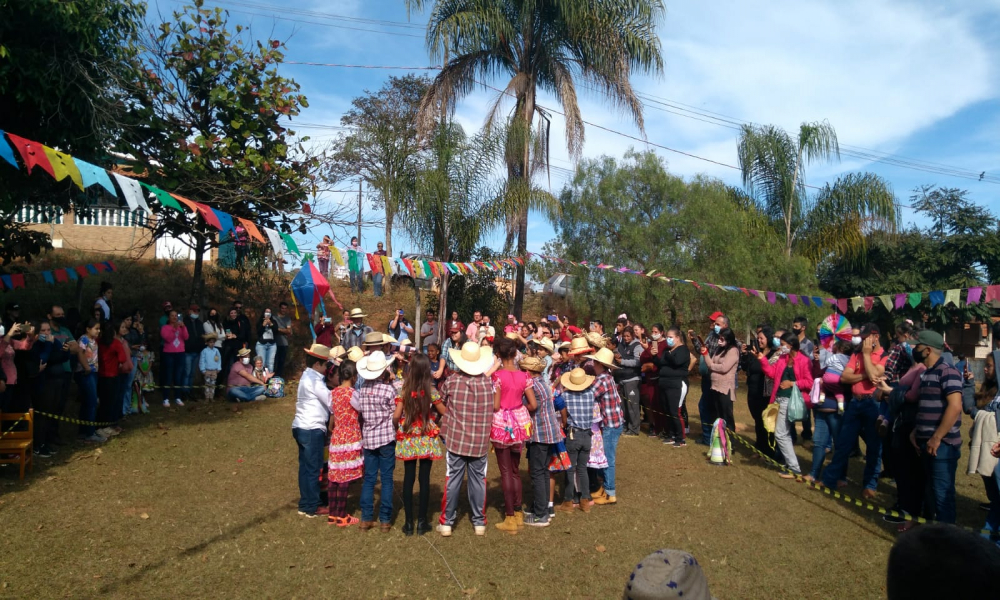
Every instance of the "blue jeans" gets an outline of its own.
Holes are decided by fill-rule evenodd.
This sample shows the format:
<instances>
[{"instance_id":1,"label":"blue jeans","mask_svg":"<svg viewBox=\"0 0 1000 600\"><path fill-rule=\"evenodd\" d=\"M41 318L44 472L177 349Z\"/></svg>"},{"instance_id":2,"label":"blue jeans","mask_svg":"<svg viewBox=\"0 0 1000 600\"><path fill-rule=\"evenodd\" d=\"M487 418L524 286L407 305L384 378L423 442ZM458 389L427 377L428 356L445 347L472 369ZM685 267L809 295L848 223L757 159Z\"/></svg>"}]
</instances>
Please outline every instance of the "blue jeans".
<instances>
[{"instance_id":1,"label":"blue jeans","mask_svg":"<svg viewBox=\"0 0 1000 600\"><path fill-rule=\"evenodd\" d=\"M381 273L373 273L373 281L374 295L377 297L381 297L383 293L382 286L384 275Z\"/></svg>"},{"instance_id":2,"label":"blue jeans","mask_svg":"<svg viewBox=\"0 0 1000 600\"><path fill-rule=\"evenodd\" d=\"M258 342L255 349L257 355L263 358L264 365L269 372L274 372L274 362L277 348L276 344L263 344Z\"/></svg>"},{"instance_id":3,"label":"blue jeans","mask_svg":"<svg viewBox=\"0 0 1000 600\"><path fill-rule=\"evenodd\" d=\"M319 479L323 463L323 453L329 440L326 429L307 429L293 428L292 433L298 447L299 470L298 475L298 483L300 492L299 511L309 514L315 514L320 504L320 483Z\"/></svg>"},{"instance_id":4,"label":"blue jeans","mask_svg":"<svg viewBox=\"0 0 1000 600\"><path fill-rule=\"evenodd\" d=\"M359 271L349 270L349 277L351 289L353 292L360 293L363 291L364 284L363 275L363 271Z\"/></svg>"},{"instance_id":5,"label":"blue jeans","mask_svg":"<svg viewBox=\"0 0 1000 600\"><path fill-rule=\"evenodd\" d=\"M608 467L602 469L603 474L605 491L608 496L616 496L616 483L615 479L616 471L616 459L618 443L623 431L623 427L619 426L614 428L602 428L602 433L605 453L608 463Z\"/></svg>"},{"instance_id":6,"label":"blue jeans","mask_svg":"<svg viewBox=\"0 0 1000 600\"><path fill-rule=\"evenodd\" d=\"M859 433L866 444L866 460L864 469L863 484L865 489L875 490L880 469L881 441L877 432L876 420L878 416L878 405L872 397L861 399L854 398L847 403L841 421L840 433L835 438L833 457L830 464L823 474L823 485L836 490L837 481L845 479L850 455L854 449Z\"/></svg>"},{"instance_id":7,"label":"blue jeans","mask_svg":"<svg viewBox=\"0 0 1000 600\"><path fill-rule=\"evenodd\" d=\"M199 353L190 353L188 352L184 354L183 373L182 380L184 387L184 393L189 395L191 391L194 375L198 367L199 357Z\"/></svg>"},{"instance_id":8,"label":"blue jeans","mask_svg":"<svg viewBox=\"0 0 1000 600\"><path fill-rule=\"evenodd\" d=\"M395 440L378 448L363 450L364 470L364 475L360 501L363 522L370 522L374 520L374 492L376 480L381 475L381 482L379 520L382 524L391 522L393 503L393 476L395 465Z\"/></svg>"},{"instance_id":9,"label":"blue jeans","mask_svg":"<svg viewBox=\"0 0 1000 600\"><path fill-rule=\"evenodd\" d=\"M254 401L259 396L264 394L265 390L265 386L238 386L228 388L227 395L228 398L240 402L247 402Z\"/></svg>"},{"instance_id":10,"label":"blue jeans","mask_svg":"<svg viewBox=\"0 0 1000 600\"><path fill-rule=\"evenodd\" d=\"M960 446L955 446L942 442L938 448L936 457L926 453L926 443L921 443L921 456L924 466L928 488L928 497L934 501L935 515L935 520L946 523L956 523L955 483L957 464L961 453Z\"/></svg>"},{"instance_id":11,"label":"blue jeans","mask_svg":"<svg viewBox=\"0 0 1000 600\"><path fill-rule=\"evenodd\" d=\"M818 479L824 463L826 454L826 449L830 447L833 440L837 438L841 428L841 416L836 412L821 412L814 409L813 414L814 425L813 430L813 456L810 474L814 479Z\"/></svg>"},{"instance_id":12,"label":"blue jeans","mask_svg":"<svg viewBox=\"0 0 1000 600\"><path fill-rule=\"evenodd\" d=\"M165 351L161 353L161 367L163 391L162 398L167 401L171 396L171 392L175 399L179 398L183 390L183 378L186 353L173 353Z\"/></svg>"},{"instance_id":13,"label":"blue jeans","mask_svg":"<svg viewBox=\"0 0 1000 600\"><path fill-rule=\"evenodd\" d=\"M80 392L80 406L78 418L82 421L91 422L95 422L98 401L97 388L97 373L76 372L75 376ZM97 427L90 425L80 425L79 430L81 436L88 437L95 433Z\"/></svg>"}]
</instances>

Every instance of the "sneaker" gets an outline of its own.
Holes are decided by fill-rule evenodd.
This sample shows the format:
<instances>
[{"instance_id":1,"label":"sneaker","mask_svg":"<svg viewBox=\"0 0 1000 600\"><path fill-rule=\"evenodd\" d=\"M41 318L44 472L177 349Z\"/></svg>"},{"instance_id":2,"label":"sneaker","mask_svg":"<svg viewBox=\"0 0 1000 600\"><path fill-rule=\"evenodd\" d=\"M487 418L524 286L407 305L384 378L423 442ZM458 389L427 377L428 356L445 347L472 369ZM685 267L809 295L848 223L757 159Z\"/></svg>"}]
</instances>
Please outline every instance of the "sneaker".
<instances>
[{"instance_id":1,"label":"sneaker","mask_svg":"<svg viewBox=\"0 0 1000 600\"><path fill-rule=\"evenodd\" d=\"M885 514L881 516L885 522L893 524L901 524L907 522L907 520L901 516L894 516L889 514Z\"/></svg>"},{"instance_id":2,"label":"sneaker","mask_svg":"<svg viewBox=\"0 0 1000 600\"><path fill-rule=\"evenodd\" d=\"M452 527L449 525L438 524L435 529L442 537L450 537L452 534ZM483 529L485 530L485 526Z\"/></svg>"},{"instance_id":3,"label":"sneaker","mask_svg":"<svg viewBox=\"0 0 1000 600\"><path fill-rule=\"evenodd\" d=\"M300 510L298 513L301 516L312 519L313 518L315 518L319 515L305 512Z\"/></svg>"},{"instance_id":4,"label":"sneaker","mask_svg":"<svg viewBox=\"0 0 1000 600\"><path fill-rule=\"evenodd\" d=\"M556 514L554 505L550 504L548 507L548 511L549 517L550 519L554 518Z\"/></svg>"},{"instance_id":5,"label":"sneaker","mask_svg":"<svg viewBox=\"0 0 1000 600\"><path fill-rule=\"evenodd\" d=\"M178 397L175 401L176 406L181 407L185 406L184 405L184 402L179 398Z\"/></svg>"},{"instance_id":6,"label":"sneaker","mask_svg":"<svg viewBox=\"0 0 1000 600\"><path fill-rule=\"evenodd\" d=\"M537 516L531 513L524 513L524 523L526 526L541 527L546 527L550 525L549 517L545 516Z\"/></svg>"},{"instance_id":7,"label":"sneaker","mask_svg":"<svg viewBox=\"0 0 1000 600\"><path fill-rule=\"evenodd\" d=\"M266 396L262 394L255 397L254 401L258 402L266 399Z\"/></svg>"},{"instance_id":8,"label":"sneaker","mask_svg":"<svg viewBox=\"0 0 1000 600\"><path fill-rule=\"evenodd\" d=\"M647 434L647 436L651 438L655 438L659 436L659 432L656 431L651 429Z\"/></svg>"},{"instance_id":9,"label":"sneaker","mask_svg":"<svg viewBox=\"0 0 1000 600\"><path fill-rule=\"evenodd\" d=\"M673 447L676 448L683 448L687 446L687 445L686 441L682 440L678 441L673 442Z\"/></svg>"},{"instance_id":10,"label":"sneaker","mask_svg":"<svg viewBox=\"0 0 1000 600\"><path fill-rule=\"evenodd\" d=\"M170 404L169 399L164 399L162 404L164 408L169 408L170 406Z\"/></svg>"},{"instance_id":11,"label":"sneaker","mask_svg":"<svg viewBox=\"0 0 1000 600\"><path fill-rule=\"evenodd\" d=\"M486 534L487 529L485 525L475 525L474 528L475 535L480 536L485 536Z\"/></svg>"},{"instance_id":12,"label":"sneaker","mask_svg":"<svg viewBox=\"0 0 1000 600\"><path fill-rule=\"evenodd\" d=\"M103 443L107 442L107 438L106 438L95 432L89 436L82 439L84 442L93 443Z\"/></svg>"},{"instance_id":13,"label":"sneaker","mask_svg":"<svg viewBox=\"0 0 1000 600\"><path fill-rule=\"evenodd\" d=\"M47 448L43 445L43 446L33 451L33 456L40 458L51 458L52 456L51 452L49 452Z\"/></svg>"}]
</instances>

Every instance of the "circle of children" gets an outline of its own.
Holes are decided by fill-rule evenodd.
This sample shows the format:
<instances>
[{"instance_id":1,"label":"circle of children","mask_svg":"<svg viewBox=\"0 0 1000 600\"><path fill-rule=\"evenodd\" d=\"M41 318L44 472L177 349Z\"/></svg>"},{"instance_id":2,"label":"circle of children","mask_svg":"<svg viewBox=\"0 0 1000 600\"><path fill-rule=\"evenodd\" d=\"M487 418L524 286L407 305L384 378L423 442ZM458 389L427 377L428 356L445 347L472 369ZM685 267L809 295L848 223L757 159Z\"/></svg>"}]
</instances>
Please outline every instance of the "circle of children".
<instances>
[{"instance_id":1,"label":"circle of children","mask_svg":"<svg viewBox=\"0 0 1000 600\"><path fill-rule=\"evenodd\" d=\"M786 465L780 477L806 479L817 489L846 487L848 462L862 437L866 450L862 496L872 498L883 463L890 466L897 485L899 511L952 524L955 520L955 475L962 441L960 431L962 409L977 418L972 448L990 500L987 528L1000 536L1000 492L994 472L1000 452L995 414L1000 405L994 355L987 358L984 381L978 392L967 364L956 365L940 334L901 321L886 337L870 322L821 345L810 340L807 319L799 316L788 330L761 324L748 344L739 343L726 315L713 312L706 337L656 323L648 329L621 315L608 335L598 320L586 332L553 314L540 324L519 322L510 314L501 335L479 311L466 326L455 312L442 328L448 335L441 345L433 335L420 349L366 326L362 309L347 310L338 347L319 342L307 351L307 366L299 385L292 432L299 449L300 515L325 515L332 524L390 531L393 514L393 476L396 460L403 460L404 534L431 532L428 516L430 471L434 460L445 460L445 483L437 532L452 536L461 485L465 478L474 534L485 535L487 452L495 451L504 497L504 520L495 527L513 534L525 526L547 527L559 512L590 512L593 507L617 504L616 459L620 437L639 436L642 420L648 423L648 433L674 448L686 447L688 380L692 372L701 372L699 443L709 444L713 422L732 431L737 371L743 368L759 452ZM346 513L348 484L361 478L360 519ZM792 446L798 437L813 442L812 463L803 471ZM520 459L525 451L534 495L523 507ZM389 326L389 334L414 332L400 312ZM557 472L564 472L561 503L554 499ZM321 481L326 471L328 506L321 506ZM422 330L437 331L436 315L430 314ZM413 511L414 481L421 483L418 507ZM373 493L379 477L381 490L377 516ZM802 434L797 433L794 421L803 421ZM897 519L903 531L913 522Z\"/></svg>"}]
</instances>

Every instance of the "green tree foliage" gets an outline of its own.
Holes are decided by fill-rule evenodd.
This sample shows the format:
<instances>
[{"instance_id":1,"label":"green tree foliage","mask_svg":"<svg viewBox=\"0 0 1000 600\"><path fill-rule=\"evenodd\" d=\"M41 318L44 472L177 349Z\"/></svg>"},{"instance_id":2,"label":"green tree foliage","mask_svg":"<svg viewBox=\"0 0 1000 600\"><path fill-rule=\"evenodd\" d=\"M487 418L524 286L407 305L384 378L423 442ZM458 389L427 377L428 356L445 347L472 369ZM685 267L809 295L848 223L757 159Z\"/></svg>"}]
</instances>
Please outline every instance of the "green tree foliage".
<instances>
[{"instance_id":1,"label":"green tree foliage","mask_svg":"<svg viewBox=\"0 0 1000 600\"><path fill-rule=\"evenodd\" d=\"M801 124L797 139L774 125L743 125L737 147L744 188L783 239L785 255L791 257L793 250L815 262L832 255L862 262L865 256L867 233L877 230L893 233L898 225L898 211L893 193L887 182L872 174L852 174L839 178L832 186L827 184L815 198L808 198L805 167L816 162L839 160L839 146L834 128L827 121Z\"/></svg>"},{"instance_id":2,"label":"green tree foliage","mask_svg":"<svg viewBox=\"0 0 1000 600\"><path fill-rule=\"evenodd\" d=\"M133 125L119 142L119 148L135 157L135 168L152 184L233 215L288 232L306 227L301 204L313 190L318 160L306 152L287 122L309 104L296 83L277 74L283 58L282 41L255 41L241 25L230 28L227 14L218 8L206 9L203 0L195 0L194 4L174 13L172 21L162 22L151 36L151 45L142 56L141 76L130 91ZM202 252L221 243L216 229L199 218L164 210L152 224L154 236L190 234L196 254L192 298L200 297L202 286Z\"/></svg>"},{"instance_id":3,"label":"green tree foliage","mask_svg":"<svg viewBox=\"0 0 1000 600\"><path fill-rule=\"evenodd\" d=\"M107 150L111 140L120 132L123 108L118 94L122 80L130 80L131 62L137 51L136 43L145 11L145 3L128 0L77 0L69 3L35 0L4 0L0 5L0 129L54 147L95 164L111 167ZM0 166L0 250L0 258L6 263L16 258L29 259L51 244L47 234L27 231L13 220L21 205L30 204L67 208L73 203L84 206L89 200L68 180L55 182L39 168L31 175L16 171L3 162Z\"/></svg>"},{"instance_id":4,"label":"green tree foliage","mask_svg":"<svg viewBox=\"0 0 1000 600\"><path fill-rule=\"evenodd\" d=\"M499 76L505 80L487 119L487 128L497 122L507 130L509 139L505 153L511 224L516 224L518 256L526 253L528 210L543 197L532 194L531 176L548 163L550 113L536 102L539 91L554 94L565 117L566 142L572 156L579 156L584 142L584 124L577 97L580 84L594 90L643 128L642 104L629 82L632 71L661 73L663 63L656 27L666 10L661 0L436 0L432 6L426 42L433 61L444 58L446 64L422 102L422 130L431 131L440 112L453 110L456 101ZM518 268L513 313L520 316L524 297L524 268ZM498 118L499 111L508 97L514 98L514 107L508 118ZM418 8L431 2L408 0L406 6Z\"/></svg>"},{"instance_id":5,"label":"green tree foliage","mask_svg":"<svg viewBox=\"0 0 1000 600\"><path fill-rule=\"evenodd\" d=\"M340 136L335 143L333 174L336 179L360 177L378 193L377 201L385 209L385 250L392 255L392 229L409 193L416 166L417 156L421 149L417 136L416 119L421 99L427 91L429 78L412 75L391 78L378 92L365 91L365 95L353 99L351 107L341 119L341 124L351 132Z\"/></svg>"},{"instance_id":6,"label":"green tree foliage","mask_svg":"<svg viewBox=\"0 0 1000 600\"><path fill-rule=\"evenodd\" d=\"M800 257L785 258L780 238L771 231L758 231L749 225L761 217L754 206L743 206L732 190L717 180L699 176L689 181L668 173L663 161L654 153L629 151L622 160L609 157L581 161L572 182L564 189L560 198L562 214L556 229L567 259L596 265L601 262L666 276L757 289L820 295L810 263ZM725 311L740 332L763 321L787 325L798 312L820 317L824 311L791 305L783 300L773 305L739 292L727 292L605 270L577 268L570 271L575 275L573 302L581 313L610 322L621 311L648 325L655 322L682 324L700 331L704 319L715 310Z\"/></svg>"},{"instance_id":7,"label":"green tree foliage","mask_svg":"<svg viewBox=\"0 0 1000 600\"><path fill-rule=\"evenodd\" d=\"M872 312L849 311L850 320L877 322L887 331L896 323L906 317L941 331L950 323L986 320L990 316L986 303L965 307L966 298L963 292L960 307L940 305L932 308L926 292L988 285L1000 278L1000 221L987 209L973 204L964 190L924 186L916 190L911 200L917 211L929 217L932 225L926 228L911 227L897 235L870 234L867 241L868 259L863 265L847 259L830 261L821 266L821 286L839 298L850 298L858 296L918 292L925 292L922 302L915 309L907 303L903 309L889 311L876 301Z\"/></svg>"}]
</instances>

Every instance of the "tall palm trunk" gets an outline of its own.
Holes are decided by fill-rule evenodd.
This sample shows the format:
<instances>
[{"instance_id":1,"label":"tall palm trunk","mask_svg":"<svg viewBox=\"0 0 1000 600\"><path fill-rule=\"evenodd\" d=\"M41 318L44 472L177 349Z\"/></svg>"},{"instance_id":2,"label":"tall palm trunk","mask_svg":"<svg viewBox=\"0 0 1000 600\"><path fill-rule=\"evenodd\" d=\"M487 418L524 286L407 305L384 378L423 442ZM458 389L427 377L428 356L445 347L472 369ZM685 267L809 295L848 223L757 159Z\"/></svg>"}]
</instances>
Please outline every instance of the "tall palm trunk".
<instances>
[{"instance_id":1,"label":"tall palm trunk","mask_svg":"<svg viewBox=\"0 0 1000 600\"><path fill-rule=\"evenodd\" d=\"M792 247L792 236L791 225L795 202L797 194L797 180L799 176L803 155L803 150L800 144L800 146L793 176L788 204L785 214L786 244L786 258L790 258Z\"/></svg>"},{"instance_id":2,"label":"tall palm trunk","mask_svg":"<svg viewBox=\"0 0 1000 600\"><path fill-rule=\"evenodd\" d=\"M530 145L530 134L535 108L535 94L533 82L527 86L527 90L522 97L518 99L518 105L516 113L522 120L522 124L524 128L523 147L518 155L518 163L512 176L521 180L517 188L527 194L530 187L531 166ZM512 313L517 319L521 319L523 310L525 287L525 264L519 264L516 269L516 275L513 306ZM527 241L528 211L528 199L525 198L520 213L517 217L517 256L525 257Z\"/></svg>"}]
</instances>

